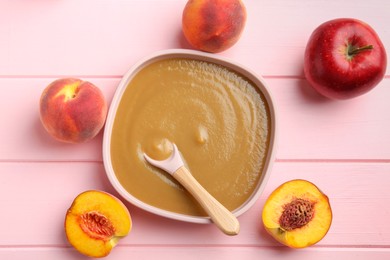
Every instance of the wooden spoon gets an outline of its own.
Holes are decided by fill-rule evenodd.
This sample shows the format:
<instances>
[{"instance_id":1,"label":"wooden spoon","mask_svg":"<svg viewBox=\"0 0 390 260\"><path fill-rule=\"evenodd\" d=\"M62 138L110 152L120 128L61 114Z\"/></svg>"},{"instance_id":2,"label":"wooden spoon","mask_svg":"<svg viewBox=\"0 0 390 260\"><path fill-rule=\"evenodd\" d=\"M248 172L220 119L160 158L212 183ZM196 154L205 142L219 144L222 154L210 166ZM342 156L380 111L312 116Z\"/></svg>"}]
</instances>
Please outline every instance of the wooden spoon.
<instances>
[{"instance_id":1,"label":"wooden spoon","mask_svg":"<svg viewBox=\"0 0 390 260\"><path fill-rule=\"evenodd\" d=\"M198 202L208 214L217 227L227 235L237 235L239 232L240 226L236 217L204 189L192 175L189 170L185 167L177 146L173 143L173 150L171 156L165 160L154 160L144 153L144 157L150 164L163 170L170 174L189 191L189 192Z\"/></svg>"}]
</instances>

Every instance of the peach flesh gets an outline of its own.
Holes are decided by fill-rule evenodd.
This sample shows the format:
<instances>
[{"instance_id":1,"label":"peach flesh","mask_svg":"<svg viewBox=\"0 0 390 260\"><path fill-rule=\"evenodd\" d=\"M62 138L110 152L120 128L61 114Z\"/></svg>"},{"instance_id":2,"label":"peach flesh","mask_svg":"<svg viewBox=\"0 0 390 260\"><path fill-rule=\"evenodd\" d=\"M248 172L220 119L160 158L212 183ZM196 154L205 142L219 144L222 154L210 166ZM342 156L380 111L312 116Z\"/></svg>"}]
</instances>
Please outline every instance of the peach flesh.
<instances>
[{"instance_id":1,"label":"peach flesh","mask_svg":"<svg viewBox=\"0 0 390 260\"><path fill-rule=\"evenodd\" d=\"M305 180L291 180L281 185L271 193L266 202L263 209L262 218L265 229L271 236L281 243L292 248L301 248L313 245L320 241L327 233L331 225L332 219L332 212L328 197L323 193L313 184Z\"/></svg>"},{"instance_id":2,"label":"peach flesh","mask_svg":"<svg viewBox=\"0 0 390 260\"><path fill-rule=\"evenodd\" d=\"M132 225L131 217L125 205L118 199L112 195L103 191L92 190L81 193L77 196L68 210L65 219L65 229L66 237L71 245L80 253L90 257L103 257L108 255L121 239L127 236L131 229Z\"/></svg>"}]
</instances>

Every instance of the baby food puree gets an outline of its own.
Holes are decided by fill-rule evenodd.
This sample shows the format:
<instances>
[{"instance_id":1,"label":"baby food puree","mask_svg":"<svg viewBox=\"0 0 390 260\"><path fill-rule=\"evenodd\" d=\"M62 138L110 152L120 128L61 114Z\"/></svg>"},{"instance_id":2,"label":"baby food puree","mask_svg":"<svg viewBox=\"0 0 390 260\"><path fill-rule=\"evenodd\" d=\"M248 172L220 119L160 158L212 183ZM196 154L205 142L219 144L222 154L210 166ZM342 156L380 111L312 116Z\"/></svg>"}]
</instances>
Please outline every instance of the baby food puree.
<instances>
[{"instance_id":1,"label":"baby food puree","mask_svg":"<svg viewBox=\"0 0 390 260\"><path fill-rule=\"evenodd\" d=\"M162 160L170 156L172 147L171 143L175 143L181 152L186 165L198 182L214 197L230 210L240 207L251 195L259 181L266 158L270 133L269 110L264 97L257 87L241 75L220 65L192 59L177 58L157 61L141 69L130 82L125 91L119 104L113 126L110 150L114 172L124 188L135 197L143 202L161 209L193 216L205 216L204 211L184 188L168 174L148 164L143 157L144 152L154 159Z\"/></svg>"}]
</instances>

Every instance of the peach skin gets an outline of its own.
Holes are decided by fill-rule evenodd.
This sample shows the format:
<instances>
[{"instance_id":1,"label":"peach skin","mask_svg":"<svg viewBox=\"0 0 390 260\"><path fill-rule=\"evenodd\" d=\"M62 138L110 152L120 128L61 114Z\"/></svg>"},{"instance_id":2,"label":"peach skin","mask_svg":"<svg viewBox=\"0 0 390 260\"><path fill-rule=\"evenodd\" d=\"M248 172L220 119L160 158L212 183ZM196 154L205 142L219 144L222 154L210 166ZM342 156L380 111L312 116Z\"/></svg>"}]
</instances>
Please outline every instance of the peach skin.
<instances>
[{"instance_id":1,"label":"peach skin","mask_svg":"<svg viewBox=\"0 0 390 260\"><path fill-rule=\"evenodd\" d=\"M71 143L80 143L88 141L97 135L104 125L107 113L107 103L100 89L91 83L74 78L63 78L55 81L48 85L43 92L40 99L40 118L44 127L51 136L60 141Z\"/></svg>"}]
</instances>

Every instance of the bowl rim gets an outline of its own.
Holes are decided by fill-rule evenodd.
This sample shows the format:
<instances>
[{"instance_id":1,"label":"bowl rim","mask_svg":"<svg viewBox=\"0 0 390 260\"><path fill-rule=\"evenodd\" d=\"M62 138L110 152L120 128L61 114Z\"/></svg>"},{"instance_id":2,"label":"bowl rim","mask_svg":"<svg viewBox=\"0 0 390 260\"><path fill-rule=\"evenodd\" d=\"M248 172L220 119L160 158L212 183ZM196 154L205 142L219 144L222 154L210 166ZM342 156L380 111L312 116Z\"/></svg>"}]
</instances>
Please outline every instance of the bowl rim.
<instances>
[{"instance_id":1,"label":"bowl rim","mask_svg":"<svg viewBox=\"0 0 390 260\"><path fill-rule=\"evenodd\" d=\"M262 77L246 67L230 59L215 54L207 53L200 51L184 49L168 49L155 52L142 58L132 66L123 76L116 89L109 108L104 129L103 138L103 162L106 174L111 184L114 188L125 200L138 207L151 213L171 219L194 223L204 224L212 222L210 218L206 216L193 216L169 211L148 204L135 197L124 188L116 177L112 164L111 157L110 148L113 125L118 107L122 96L126 89L128 84L139 71L148 65L157 61L173 58L186 58L204 61L221 65L234 71L244 76L254 83L260 90L267 102L270 119L270 135L268 151L263 171L257 186L254 191L240 207L232 212L237 217L241 215L252 207L261 195L268 181L275 158L275 154L277 143L277 121L276 111L272 97L267 89L267 85Z\"/></svg>"}]
</instances>

